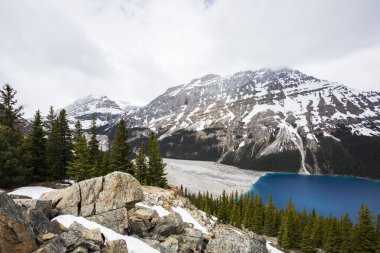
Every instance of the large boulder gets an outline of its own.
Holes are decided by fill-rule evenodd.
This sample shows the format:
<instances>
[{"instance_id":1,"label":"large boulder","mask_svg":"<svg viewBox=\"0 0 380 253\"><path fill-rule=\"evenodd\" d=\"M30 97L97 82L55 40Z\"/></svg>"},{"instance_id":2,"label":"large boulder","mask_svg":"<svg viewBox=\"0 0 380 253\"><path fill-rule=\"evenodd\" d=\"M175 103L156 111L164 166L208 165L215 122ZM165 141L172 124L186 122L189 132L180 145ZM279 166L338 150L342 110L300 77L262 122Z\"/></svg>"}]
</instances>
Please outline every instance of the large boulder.
<instances>
[{"instance_id":1,"label":"large boulder","mask_svg":"<svg viewBox=\"0 0 380 253\"><path fill-rule=\"evenodd\" d=\"M38 236L42 237L44 235L49 233L54 234L58 234L62 232L63 232L63 227L56 221L51 221L45 216L44 212L40 209L28 209L26 212L26 221L29 226L33 229L35 235Z\"/></svg>"},{"instance_id":2,"label":"large boulder","mask_svg":"<svg viewBox=\"0 0 380 253\"><path fill-rule=\"evenodd\" d=\"M14 203L14 201L4 192L0 192L0 253L16 252L20 253L27 252L31 252L37 248L37 246L32 228L27 225L25 220L23 216L23 208Z\"/></svg>"},{"instance_id":3,"label":"large boulder","mask_svg":"<svg viewBox=\"0 0 380 253\"><path fill-rule=\"evenodd\" d=\"M47 200L29 199L14 199L14 202L17 204L22 206L27 209L39 209L43 211L44 215L48 218L52 217L51 216L52 208L52 202L51 200Z\"/></svg>"},{"instance_id":4,"label":"large boulder","mask_svg":"<svg viewBox=\"0 0 380 253\"><path fill-rule=\"evenodd\" d=\"M82 216L112 229L123 234L128 225L127 212L127 208L131 208L138 202L143 201L143 192L140 183L134 177L127 173L119 172L113 172L103 177L99 177L90 179L76 183L67 188L43 194L41 198L45 200L51 200L54 209L58 210L59 214L69 214L77 216Z\"/></svg>"},{"instance_id":5,"label":"large boulder","mask_svg":"<svg viewBox=\"0 0 380 253\"><path fill-rule=\"evenodd\" d=\"M202 231L199 230L194 228L186 228L184 229L184 233L185 234L180 237L180 251L178 252L184 253L188 253L200 251L202 247L203 239L203 235Z\"/></svg>"},{"instance_id":6,"label":"large boulder","mask_svg":"<svg viewBox=\"0 0 380 253\"><path fill-rule=\"evenodd\" d=\"M181 217L178 213L170 213L169 215L162 217L161 217L159 221L155 227L152 232L154 235L163 236L168 236L177 234L181 234L184 231L185 225Z\"/></svg>"},{"instance_id":7,"label":"large boulder","mask_svg":"<svg viewBox=\"0 0 380 253\"><path fill-rule=\"evenodd\" d=\"M228 253L232 252L249 253L267 253L266 244L265 239L251 232L247 232L239 230L238 229L228 225L220 225L214 229L214 238L210 239L207 245L206 252L211 253Z\"/></svg>"}]
</instances>

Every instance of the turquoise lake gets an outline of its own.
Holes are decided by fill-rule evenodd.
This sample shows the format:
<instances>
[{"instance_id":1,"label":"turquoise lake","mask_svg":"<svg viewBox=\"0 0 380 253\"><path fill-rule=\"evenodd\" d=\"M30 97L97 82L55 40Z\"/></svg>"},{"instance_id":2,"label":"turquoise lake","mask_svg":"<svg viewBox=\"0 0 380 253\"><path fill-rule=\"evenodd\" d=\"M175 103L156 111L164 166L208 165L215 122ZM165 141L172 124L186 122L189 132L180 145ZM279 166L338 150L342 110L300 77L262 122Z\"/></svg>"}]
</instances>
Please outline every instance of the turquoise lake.
<instances>
[{"instance_id":1,"label":"turquoise lake","mask_svg":"<svg viewBox=\"0 0 380 253\"><path fill-rule=\"evenodd\" d=\"M339 218L347 212L351 218L356 220L358 211L362 203L367 204L372 211L372 215L380 214L380 182L376 181L349 177L331 176L316 176L280 173L269 173L262 177L252 186L251 191L258 193L262 196L265 204L271 194L276 205L281 208L285 207L290 198L296 203L296 208L301 211L304 206L310 212L314 207L319 214L326 216L333 215Z\"/></svg>"}]
</instances>

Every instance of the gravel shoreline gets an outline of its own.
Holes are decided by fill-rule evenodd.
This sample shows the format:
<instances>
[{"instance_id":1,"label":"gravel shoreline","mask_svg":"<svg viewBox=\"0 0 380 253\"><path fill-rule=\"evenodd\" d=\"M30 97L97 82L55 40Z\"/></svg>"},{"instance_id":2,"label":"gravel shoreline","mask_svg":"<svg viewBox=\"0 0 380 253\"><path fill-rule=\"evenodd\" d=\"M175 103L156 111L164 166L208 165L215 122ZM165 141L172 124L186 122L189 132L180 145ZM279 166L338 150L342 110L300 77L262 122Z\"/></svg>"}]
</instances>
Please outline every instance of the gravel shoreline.
<instances>
[{"instance_id":1,"label":"gravel shoreline","mask_svg":"<svg viewBox=\"0 0 380 253\"><path fill-rule=\"evenodd\" d=\"M219 196L225 189L227 193L238 191L239 193L248 191L255 182L262 176L266 174L266 172L239 169L239 168L232 166L224 165L216 162L202 161L179 160L171 159L165 159L167 177L169 184L178 186L182 185L191 192L199 192L197 191L205 192L207 191L215 196Z\"/></svg>"}]
</instances>

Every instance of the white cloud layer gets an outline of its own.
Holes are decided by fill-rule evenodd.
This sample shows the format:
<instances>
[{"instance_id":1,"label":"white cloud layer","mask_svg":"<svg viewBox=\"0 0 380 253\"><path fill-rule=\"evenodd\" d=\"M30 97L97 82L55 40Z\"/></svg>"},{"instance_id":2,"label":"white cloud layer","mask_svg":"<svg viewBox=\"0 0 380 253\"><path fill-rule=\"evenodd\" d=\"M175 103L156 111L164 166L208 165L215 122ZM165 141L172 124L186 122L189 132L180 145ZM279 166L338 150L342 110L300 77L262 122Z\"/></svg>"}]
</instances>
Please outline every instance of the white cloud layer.
<instances>
[{"instance_id":1,"label":"white cloud layer","mask_svg":"<svg viewBox=\"0 0 380 253\"><path fill-rule=\"evenodd\" d=\"M380 1L374 0L319 0L315 1L293 0L215 0L211 1L193 0L63 0L59 1L43 0L0 0L0 83L10 82L19 92L19 101L25 105L28 117L38 108L46 112L49 106L63 107L77 98L92 94L104 94L113 99L127 101L132 104L144 105L171 86L178 85L208 73L229 74L242 70L266 67L292 67L320 78L341 82L358 89L380 90L380 14Z\"/></svg>"}]
</instances>

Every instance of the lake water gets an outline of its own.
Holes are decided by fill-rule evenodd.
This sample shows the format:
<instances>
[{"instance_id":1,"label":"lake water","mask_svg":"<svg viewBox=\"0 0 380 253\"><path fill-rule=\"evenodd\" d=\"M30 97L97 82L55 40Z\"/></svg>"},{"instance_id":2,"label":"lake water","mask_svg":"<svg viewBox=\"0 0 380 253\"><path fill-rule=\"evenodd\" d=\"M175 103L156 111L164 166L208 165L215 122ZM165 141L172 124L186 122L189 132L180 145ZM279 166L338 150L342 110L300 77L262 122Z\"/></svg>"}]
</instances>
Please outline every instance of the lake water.
<instances>
[{"instance_id":1,"label":"lake water","mask_svg":"<svg viewBox=\"0 0 380 253\"><path fill-rule=\"evenodd\" d=\"M302 210L303 206L310 212L314 207L319 214L326 216L332 215L340 218L345 212L349 213L350 217L356 220L358 211L362 203L367 204L372 211L372 215L380 214L380 182L369 180L349 177L329 176L316 176L292 174L280 173L268 173L257 181L252 187L252 191L261 195L266 203L271 193L276 204L279 208L286 207L286 204L290 198L295 202L298 210Z\"/></svg>"}]
</instances>

